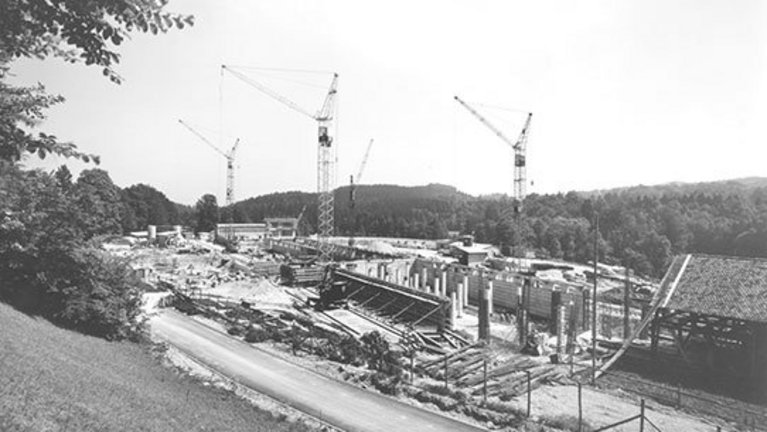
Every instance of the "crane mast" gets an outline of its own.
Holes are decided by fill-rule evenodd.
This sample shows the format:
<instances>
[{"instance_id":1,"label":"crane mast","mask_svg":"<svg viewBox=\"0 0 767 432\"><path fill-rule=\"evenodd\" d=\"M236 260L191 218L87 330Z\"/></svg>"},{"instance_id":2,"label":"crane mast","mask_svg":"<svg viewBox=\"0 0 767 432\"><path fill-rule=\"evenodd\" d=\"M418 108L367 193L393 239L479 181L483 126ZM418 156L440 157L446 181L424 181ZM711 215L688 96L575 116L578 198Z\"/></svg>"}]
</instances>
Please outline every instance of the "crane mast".
<instances>
[{"instance_id":1,"label":"crane mast","mask_svg":"<svg viewBox=\"0 0 767 432\"><path fill-rule=\"evenodd\" d=\"M513 166L513 181L512 194L514 201L514 210L517 215L521 210L521 204L526 195L526 149L532 116L532 112L528 112L525 124L516 141L511 140L504 133L468 104L457 96L453 98L471 113L476 118L504 142L511 147L514 153Z\"/></svg>"},{"instance_id":2,"label":"crane mast","mask_svg":"<svg viewBox=\"0 0 767 432\"><path fill-rule=\"evenodd\" d=\"M369 142L364 155L357 174L356 179L358 184L360 183L364 169L367 163L374 140L372 138ZM355 194L356 190L355 183L355 178L352 174L350 177L350 200L349 204L350 208L354 208L356 203L355 200Z\"/></svg>"},{"instance_id":3,"label":"crane mast","mask_svg":"<svg viewBox=\"0 0 767 432\"><path fill-rule=\"evenodd\" d=\"M334 196L335 162L336 156L331 129L334 119L334 114L337 91L338 75L335 73L321 110L316 117L318 124L318 186L319 198L318 227L318 240L320 256L320 261L326 262L331 260L333 246L328 239L333 235L334 223Z\"/></svg>"},{"instance_id":4,"label":"crane mast","mask_svg":"<svg viewBox=\"0 0 767 432\"><path fill-rule=\"evenodd\" d=\"M333 246L328 239L333 235L334 225L334 198L336 153L333 138L331 131L335 118L335 108L337 96L338 76L335 72L322 106L316 114L312 114L307 110L286 97L255 80L237 71L230 66L222 65L222 69L244 82L252 86L257 90L289 108L316 121L318 126L317 176L318 206L318 240L320 256L320 261L325 262L330 261Z\"/></svg>"},{"instance_id":5,"label":"crane mast","mask_svg":"<svg viewBox=\"0 0 767 432\"><path fill-rule=\"evenodd\" d=\"M226 205L229 206L235 203L235 161L236 151L240 141L238 137L235 143L226 156L227 164L227 173L226 196Z\"/></svg>"},{"instance_id":6,"label":"crane mast","mask_svg":"<svg viewBox=\"0 0 767 432\"><path fill-rule=\"evenodd\" d=\"M220 154L226 159L227 163L226 194L225 202L227 206L234 204L235 200L235 161L236 151L239 145L239 137L228 153L221 150L210 141L203 135L182 120L178 119L179 123L205 143L215 151Z\"/></svg>"},{"instance_id":7,"label":"crane mast","mask_svg":"<svg viewBox=\"0 0 767 432\"><path fill-rule=\"evenodd\" d=\"M526 181L527 177L526 168L526 151L527 143L532 117L532 113L528 113L525 124L514 146L514 196L516 203L515 213L519 213L522 201L526 195Z\"/></svg>"}]
</instances>

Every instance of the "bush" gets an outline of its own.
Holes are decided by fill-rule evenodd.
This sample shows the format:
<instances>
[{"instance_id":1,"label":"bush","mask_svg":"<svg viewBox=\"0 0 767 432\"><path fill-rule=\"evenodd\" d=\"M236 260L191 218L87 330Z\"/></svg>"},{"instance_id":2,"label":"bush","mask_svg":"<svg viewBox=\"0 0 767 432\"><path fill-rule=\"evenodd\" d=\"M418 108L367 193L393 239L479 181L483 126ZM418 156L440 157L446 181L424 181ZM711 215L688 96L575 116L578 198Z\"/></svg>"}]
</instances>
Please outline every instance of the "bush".
<instances>
[{"instance_id":1,"label":"bush","mask_svg":"<svg viewBox=\"0 0 767 432\"><path fill-rule=\"evenodd\" d=\"M25 312L41 315L61 325L88 334L112 340L132 338L143 330L138 320L140 303L141 283L125 260L114 257L95 247L86 243L87 239L99 234L119 234L115 201L117 189L103 171L85 170L77 184L57 180L41 171L22 171L15 165L0 162L0 286L0 298Z\"/></svg>"},{"instance_id":2,"label":"bush","mask_svg":"<svg viewBox=\"0 0 767 432\"><path fill-rule=\"evenodd\" d=\"M139 281L126 262L97 249L84 247L66 251L61 251L57 259L48 262L47 268L42 269L43 285L46 289L33 305L25 304L33 311L38 311L61 325L88 334L112 340L116 340L134 337L142 331L140 324L137 319L140 311L140 298Z\"/></svg>"},{"instance_id":3,"label":"bush","mask_svg":"<svg viewBox=\"0 0 767 432\"><path fill-rule=\"evenodd\" d=\"M448 397L455 400L460 403L465 403L470 398L465 393L459 390L453 390L441 384L427 384L424 386L424 390L429 392L435 394Z\"/></svg>"},{"instance_id":4,"label":"bush","mask_svg":"<svg viewBox=\"0 0 767 432\"><path fill-rule=\"evenodd\" d=\"M442 395L433 393L427 390L408 390L408 395L421 402L433 404L443 411L451 411L458 407L459 403L455 399Z\"/></svg>"},{"instance_id":5,"label":"bush","mask_svg":"<svg viewBox=\"0 0 767 432\"><path fill-rule=\"evenodd\" d=\"M236 336L242 336L244 332L245 334L245 329L243 326L235 324L228 327L227 332L229 335Z\"/></svg>"},{"instance_id":6,"label":"bush","mask_svg":"<svg viewBox=\"0 0 767 432\"><path fill-rule=\"evenodd\" d=\"M341 339L339 343L337 344L338 350L339 361L357 366L360 366L365 363L362 345L357 339L351 336L348 336Z\"/></svg>"},{"instance_id":7,"label":"bush","mask_svg":"<svg viewBox=\"0 0 767 432\"><path fill-rule=\"evenodd\" d=\"M579 431L578 419L576 416L568 415L558 415L549 417L545 416L541 418L541 423L547 426L565 431L575 432ZM585 421L584 420L582 431L585 432L589 432L593 430L592 426Z\"/></svg>"},{"instance_id":8,"label":"bush","mask_svg":"<svg viewBox=\"0 0 767 432\"><path fill-rule=\"evenodd\" d=\"M244 338L246 342L251 343L260 343L270 339L270 333L267 331L259 327L249 327L245 333L245 337Z\"/></svg>"},{"instance_id":9,"label":"bush","mask_svg":"<svg viewBox=\"0 0 767 432\"><path fill-rule=\"evenodd\" d=\"M401 375L401 367L399 363L400 354L391 350L388 342L378 331L374 331L364 334L361 338L364 354L369 368L390 375Z\"/></svg>"},{"instance_id":10,"label":"bush","mask_svg":"<svg viewBox=\"0 0 767 432\"><path fill-rule=\"evenodd\" d=\"M399 376L391 376L380 372L375 372L370 378L373 385L376 389L382 393L390 395L395 395L399 394L399 387L401 380Z\"/></svg>"}]
</instances>

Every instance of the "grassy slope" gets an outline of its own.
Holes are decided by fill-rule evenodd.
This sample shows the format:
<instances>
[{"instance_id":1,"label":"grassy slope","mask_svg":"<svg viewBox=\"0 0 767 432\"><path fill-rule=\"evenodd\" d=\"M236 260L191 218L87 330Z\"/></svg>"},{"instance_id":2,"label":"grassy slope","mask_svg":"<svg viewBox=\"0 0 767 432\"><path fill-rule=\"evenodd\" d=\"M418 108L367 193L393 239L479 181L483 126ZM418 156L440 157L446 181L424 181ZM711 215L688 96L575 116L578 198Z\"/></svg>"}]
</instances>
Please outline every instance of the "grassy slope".
<instances>
[{"instance_id":1,"label":"grassy slope","mask_svg":"<svg viewBox=\"0 0 767 432\"><path fill-rule=\"evenodd\" d=\"M0 430L5 431L277 431L303 431L303 426L283 423L227 392L202 385L193 379L182 376L163 366L142 347L132 343L113 343L60 329L43 320L31 318L0 302Z\"/></svg>"}]
</instances>

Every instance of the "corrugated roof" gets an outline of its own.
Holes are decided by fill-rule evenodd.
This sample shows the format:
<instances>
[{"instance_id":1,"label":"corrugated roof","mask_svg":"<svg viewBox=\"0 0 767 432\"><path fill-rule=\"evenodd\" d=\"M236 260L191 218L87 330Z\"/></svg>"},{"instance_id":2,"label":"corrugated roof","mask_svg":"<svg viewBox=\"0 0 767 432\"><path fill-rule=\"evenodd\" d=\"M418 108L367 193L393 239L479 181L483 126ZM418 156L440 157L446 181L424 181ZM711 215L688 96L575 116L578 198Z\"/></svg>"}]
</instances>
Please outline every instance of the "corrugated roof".
<instances>
[{"instance_id":1,"label":"corrugated roof","mask_svg":"<svg viewBox=\"0 0 767 432\"><path fill-rule=\"evenodd\" d=\"M689 256L680 256L675 259L665 277L658 292L662 307L669 309L756 322L767 322L767 259L694 254Z\"/></svg>"}]
</instances>

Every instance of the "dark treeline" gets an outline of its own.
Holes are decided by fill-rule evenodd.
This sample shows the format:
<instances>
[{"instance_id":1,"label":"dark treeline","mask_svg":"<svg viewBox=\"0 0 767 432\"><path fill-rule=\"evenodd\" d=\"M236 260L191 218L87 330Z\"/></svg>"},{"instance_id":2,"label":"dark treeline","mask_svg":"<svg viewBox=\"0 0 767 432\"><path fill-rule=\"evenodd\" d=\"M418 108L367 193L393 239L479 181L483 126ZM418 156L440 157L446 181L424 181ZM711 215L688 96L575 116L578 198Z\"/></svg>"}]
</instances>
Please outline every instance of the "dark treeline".
<instances>
[{"instance_id":1,"label":"dark treeline","mask_svg":"<svg viewBox=\"0 0 767 432\"><path fill-rule=\"evenodd\" d=\"M477 241L534 250L539 255L585 263L593 257L593 225L597 212L599 216L598 245L600 260L629 266L644 275L661 276L674 254L688 252L752 256L767 256L767 186L757 178L738 181L683 185L644 186L600 193L575 193L528 196L521 217L515 219L511 200L505 197L474 197L461 193L449 186L435 185L408 187L381 185L357 187L355 208L350 207L348 186L336 190L336 225L339 235L401 236L423 238L445 238L450 230L474 234ZM267 195L237 203L224 213L247 216L230 217L236 222L248 220L257 221L270 216L296 216L307 205L303 222L309 232L316 227L316 193L284 193Z\"/></svg>"},{"instance_id":2,"label":"dark treeline","mask_svg":"<svg viewBox=\"0 0 767 432\"><path fill-rule=\"evenodd\" d=\"M540 256L585 263L594 257L593 228L597 213L599 220L598 250L601 261L627 265L643 275L660 277L675 254L688 252L767 257L767 186L760 178L736 181L681 185L642 186L611 191L527 196L520 217L515 217L511 200L506 196L473 197L448 186L436 184L412 187L385 185L357 186L354 208L350 204L349 186L337 189L335 197L336 231L341 235L414 237L436 239L448 237L450 231L473 234L478 241L496 244L509 254L530 249ZM261 222L268 217L296 217L304 211L300 227L303 234L315 233L317 224L317 194L301 192L276 193L253 198L219 209L214 196L204 195L194 208L173 203L161 192L142 183L121 189L113 184L106 172L97 169L84 171L75 183L64 168L53 176L62 188L75 190L79 207L91 210L83 214L81 224L86 236L117 234L146 229L146 225L184 225L199 231L209 231L219 222Z\"/></svg>"},{"instance_id":3,"label":"dark treeline","mask_svg":"<svg viewBox=\"0 0 767 432\"><path fill-rule=\"evenodd\" d=\"M126 212L121 196L121 190L113 184L106 171L98 169L84 170L75 182L65 166L52 174L36 170L24 171L15 164L0 160L0 300L12 304L22 310L46 317L57 323L86 333L111 339L119 339L139 335L141 326L137 319L140 305L140 283L124 260L107 254L99 248L99 238L120 233L123 229L122 222Z\"/></svg>"}]
</instances>

